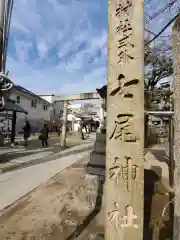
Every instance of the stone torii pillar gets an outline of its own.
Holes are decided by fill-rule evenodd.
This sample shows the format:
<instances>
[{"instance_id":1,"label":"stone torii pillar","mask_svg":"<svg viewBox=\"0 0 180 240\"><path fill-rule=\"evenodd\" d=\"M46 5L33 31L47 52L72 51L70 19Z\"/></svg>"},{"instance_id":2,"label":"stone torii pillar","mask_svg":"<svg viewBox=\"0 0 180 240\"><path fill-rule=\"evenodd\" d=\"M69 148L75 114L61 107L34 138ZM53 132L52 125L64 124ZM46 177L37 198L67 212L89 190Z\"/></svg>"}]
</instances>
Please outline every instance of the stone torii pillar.
<instances>
[{"instance_id":1,"label":"stone torii pillar","mask_svg":"<svg viewBox=\"0 0 180 240\"><path fill-rule=\"evenodd\" d=\"M143 209L144 199L144 111L144 0L108 0L109 33L108 40L108 80L107 103L107 135L106 158L106 184L105 188L106 230L105 239L108 240L143 240L143 219L144 213Z\"/></svg>"},{"instance_id":2,"label":"stone torii pillar","mask_svg":"<svg viewBox=\"0 0 180 240\"><path fill-rule=\"evenodd\" d=\"M62 131L61 138L61 142L60 144L62 148L66 148L66 143L67 129L67 117L68 109L67 111L68 101L64 101L63 117L63 122Z\"/></svg>"},{"instance_id":3,"label":"stone torii pillar","mask_svg":"<svg viewBox=\"0 0 180 240\"><path fill-rule=\"evenodd\" d=\"M180 16L179 16L176 21L173 27L173 42L174 62L175 81L174 102L174 158L175 162L174 181L175 196L174 217L174 229L173 234L174 232L173 240L179 240L180 238Z\"/></svg>"},{"instance_id":4,"label":"stone torii pillar","mask_svg":"<svg viewBox=\"0 0 180 240\"><path fill-rule=\"evenodd\" d=\"M105 100L103 99L101 99L100 113L100 114L101 128L104 124L104 108L103 107L105 103Z\"/></svg>"},{"instance_id":5,"label":"stone torii pillar","mask_svg":"<svg viewBox=\"0 0 180 240\"><path fill-rule=\"evenodd\" d=\"M73 116L72 119L72 134L75 135L75 128L74 130L75 120Z\"/></svg>"}]
</instances>

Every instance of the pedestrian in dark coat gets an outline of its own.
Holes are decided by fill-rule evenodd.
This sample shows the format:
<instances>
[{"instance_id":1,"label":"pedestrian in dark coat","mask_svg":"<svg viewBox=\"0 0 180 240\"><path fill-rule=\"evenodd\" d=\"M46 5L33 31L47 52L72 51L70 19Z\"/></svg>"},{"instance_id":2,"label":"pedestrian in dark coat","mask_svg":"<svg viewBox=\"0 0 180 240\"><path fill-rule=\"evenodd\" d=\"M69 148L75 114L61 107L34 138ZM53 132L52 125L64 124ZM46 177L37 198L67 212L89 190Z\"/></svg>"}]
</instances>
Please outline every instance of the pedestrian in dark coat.
<instances>
[{"instance_id":1,"label":"pedestrian in dark coat","mask_svg":"<svg viewBox=\"0 0 180 240\"><path fill-rule=\"evenodd\" d=\"M30 136L31 131L31 127L29 122L27 119L25 122L25 126L23 127L24 133L24 145L27 146L28 146L28 139Z\"/></svg>"},{"instance_id":2,"label":"pedestrian in dark coat","mask_svg":"<svg viewBox=\"0 0 180 240\"><path fill-rule=\"evenodd\" d=\"M47 124L44 124L44 126L42 130L41 131L41 137L42 143L42 147L48 147L48 140L49 136L48 138L49 130Z\"/></svg>"}]
</instances>

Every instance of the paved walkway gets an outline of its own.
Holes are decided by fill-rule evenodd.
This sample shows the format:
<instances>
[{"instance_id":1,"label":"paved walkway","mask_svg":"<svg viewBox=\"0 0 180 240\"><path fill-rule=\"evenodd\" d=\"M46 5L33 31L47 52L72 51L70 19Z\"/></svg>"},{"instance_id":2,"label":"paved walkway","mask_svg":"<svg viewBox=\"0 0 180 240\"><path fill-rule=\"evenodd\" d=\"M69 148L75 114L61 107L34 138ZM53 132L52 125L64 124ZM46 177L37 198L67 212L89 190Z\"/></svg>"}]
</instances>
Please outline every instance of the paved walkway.
<instances>
[{"instance_id":1,"label":"paved walkway","mask_svg":"<svg viewBox=\"0 0 180 240\"><path fill-rule=\"evenodd\" d=\"M0 190L1 194L0 201L0 210L1 210L10 205L15 201L19 199L37 187L41 184L49 179L64 169L82 158L87 157L92 150L93 145L93 141L82 144L63 151L58 153L55 153L49 157L44 158L43 161L41 158L41 164L37 164L37 160L34 160L35 164L32 164L28 167L23 168L18 170L6 173L0 175Z\"/></svg>"},{"instance_id":2,"label":"paved walkway","mask_svg":"<svg viewBox=\"0 0 180 240\"><path fill-rule=\"evenodd\" d=\"M39 163L40 160L51 156L56 153L63 152L65 151L60 148L60 142L59 137L55 136L52 136L49 141L50 147L48 148L42 148L41 146L41 142L36 139L29 142L29 146L25 148L25 147L19 145L14 147L1 147L0 150L0 173L2 173L18 167L20 165L25 165L36 162ZM72 136L68 136L67 140L67 144L69 148L86 143L88 143L92 142L92 138L95 136L93 135L89 138L84 141L77 137Z\"/></svg>"}]
</instances>

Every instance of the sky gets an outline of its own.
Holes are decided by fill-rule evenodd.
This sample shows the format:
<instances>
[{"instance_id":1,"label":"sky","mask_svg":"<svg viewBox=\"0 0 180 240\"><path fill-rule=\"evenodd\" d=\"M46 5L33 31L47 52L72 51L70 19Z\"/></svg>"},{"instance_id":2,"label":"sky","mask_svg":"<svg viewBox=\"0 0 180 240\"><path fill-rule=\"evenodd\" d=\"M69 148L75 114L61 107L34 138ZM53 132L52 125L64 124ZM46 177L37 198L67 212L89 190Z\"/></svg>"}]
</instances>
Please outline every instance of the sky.
<instances>
[{"instance_id":1,"label":"sky","mask_svg":"<svg viewBox=\"0 0 180 240\"><path fill-rule=\"evenodd\" d=\"M107 60L108 4L108 0L15 0L12 17L8 48L7 63L7 70L9 70L9 75L14 83L22 86L38 94L64 94L88 92L93 91L107 83ZM148 27L155 32L158 32L162 27L172 16L178 7L176 6L170 11L169 10L149 23ZM145 5L146 19L150 16L170 0L147 0ZM172 30L168 29L165 34L168 35Z\"/></svg>"}]
</instances>

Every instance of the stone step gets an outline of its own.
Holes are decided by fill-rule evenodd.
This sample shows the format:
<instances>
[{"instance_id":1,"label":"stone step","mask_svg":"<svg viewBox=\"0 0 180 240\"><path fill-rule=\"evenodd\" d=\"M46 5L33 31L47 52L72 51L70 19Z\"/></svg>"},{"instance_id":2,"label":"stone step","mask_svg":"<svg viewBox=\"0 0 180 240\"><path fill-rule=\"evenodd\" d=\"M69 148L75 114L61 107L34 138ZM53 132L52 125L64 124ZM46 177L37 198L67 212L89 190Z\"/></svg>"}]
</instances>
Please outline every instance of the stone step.
<instances>
[{"instance_id":1,"label":"stone step","mask_svg":"<svg viewBox=\"0 0 180 240\"><path fill-rule=\"evenodd\" d=\"M97 153L93 151L93 152L90 153L90 159L89 163L92 165L98 165L105 166L105 161L106 157L105 154L97 154Z\"/></svg>"},{"instance_id":2,"label":"stone step","mask_svg":"<svg viewBox=\"0 0 180 240\"><path fill-rule=\"evenodd\" d=\"M92 175L105 176L105 158L106 160L105 154L98 154L94 152L91 152L90 155L90 160L87 165L87 173Z\"/></svg>"},{"instance_id":3,"label":"stone step","mask_svg":"<svg viewBox=\"0 0 180 240\"><path fill-rule=\"evenodd\" d=\"M87 173L90 175L100 176L105 177L105 169L100 168L96 168L88 166L87 169Z\"/></svg>"},{"instance_id":4,"label":"stone step","mask_svg":"<svg viewBox=\"0 0 180 240\"><path fill-rule=\"evenodd\" d=\"M104 154L106 153L106 145L104 143L96 142L94 146L94 153L95 151L98 155L98 153L101 154L101 153Z\"/></svg>"},{"instance_id":5,"label":"stone step","mask_svg":"<svg viewBox=\"0 0 180 240\"><path fill-rule=\"evenodd\" d=\"M97 132L96 135L96 142L100 142L105 144L106 142L106 134L100 133L102 132Z\"/></svg>"}]
</instances>

